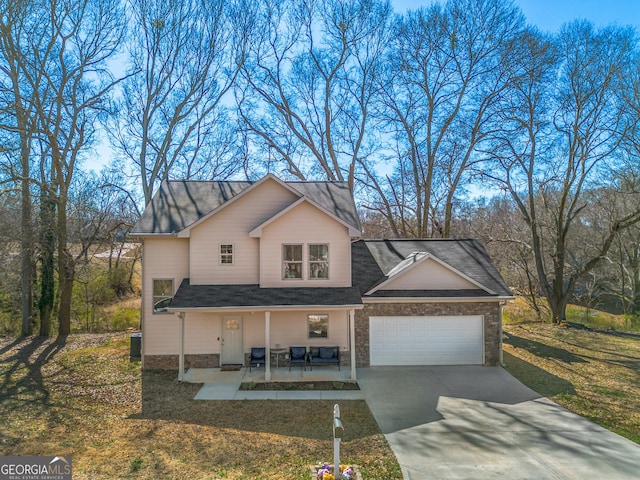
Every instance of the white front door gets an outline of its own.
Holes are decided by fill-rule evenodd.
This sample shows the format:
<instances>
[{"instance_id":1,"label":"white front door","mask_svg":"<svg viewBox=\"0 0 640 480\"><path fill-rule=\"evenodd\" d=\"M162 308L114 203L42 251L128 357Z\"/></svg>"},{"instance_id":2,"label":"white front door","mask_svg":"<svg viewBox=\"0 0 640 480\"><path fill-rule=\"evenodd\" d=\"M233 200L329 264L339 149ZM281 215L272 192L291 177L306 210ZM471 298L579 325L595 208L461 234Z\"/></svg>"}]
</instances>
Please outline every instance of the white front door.
<instances>
[{"instance_id":1,"label":"white front door","mask_svg":"<svg viewBox=\"0 0 640 480\"><path fill-rule=\"evenodd\" d=\"M222 333L221 356L221 365L240 364L244 364L243 343L243 337L242 333L243 323L241 316L226 316L222 318Z\"/></svg>"}]
</instances>

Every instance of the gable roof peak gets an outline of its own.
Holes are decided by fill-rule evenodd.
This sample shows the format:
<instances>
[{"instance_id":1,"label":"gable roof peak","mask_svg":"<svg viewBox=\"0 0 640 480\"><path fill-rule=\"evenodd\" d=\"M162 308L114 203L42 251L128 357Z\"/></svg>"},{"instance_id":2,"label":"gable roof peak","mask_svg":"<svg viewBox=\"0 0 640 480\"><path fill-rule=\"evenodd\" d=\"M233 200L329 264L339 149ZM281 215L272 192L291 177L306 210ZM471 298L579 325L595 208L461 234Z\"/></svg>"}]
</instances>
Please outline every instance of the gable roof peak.
<instances>
[{"instance_id":1,"label":"gable roof peak","mask_svg":"<svg viewBox=\"0 0 640 480\"><path fill-rule=\"evenodd\" d=\"M141 236L154 235L168 235L189 236L189 229L262 184L268 181L274 181L297 197L307 199L359 232L361 231L361 224L352 194L346 182L309 181L305 182L290 182L284 181L272 173L268 173L257 181L221 180L163 180L161 184L133 229L132 234Z\"/></svg>"},{"instance_id":2,"label":"gable roof peak","mask_svg":"<svg viewBox=\"0 0 640 480\"><path fill-rule=\"evenodd\" d=\"M392 272L395 276L427 260L437 262L483 289L486 293L493 292L497 295L511 298L512 294L492 262L487 252L478 239L392 239L362 240L352 243L352 270L354 280L364 295L389 279ZM419 254L412 256L416 252L427 252L429 256Z\"/></svg>"}]
</instances>

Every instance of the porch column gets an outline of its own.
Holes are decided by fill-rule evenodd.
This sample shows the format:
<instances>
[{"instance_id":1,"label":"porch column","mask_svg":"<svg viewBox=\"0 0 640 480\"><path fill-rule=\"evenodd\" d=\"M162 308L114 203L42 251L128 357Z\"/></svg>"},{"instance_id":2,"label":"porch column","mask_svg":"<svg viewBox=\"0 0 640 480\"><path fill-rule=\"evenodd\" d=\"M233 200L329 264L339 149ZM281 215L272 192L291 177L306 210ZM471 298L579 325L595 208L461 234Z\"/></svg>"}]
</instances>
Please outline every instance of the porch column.
<instances>
[{"instance_id":1,"label":"porch column","mask_svg":"<svg viewBox=\"0 0 640 480\"><path fill-rule=\"evenodd\" d=\"M185 318L185 313L181 311L178 315L180 322L180 328L179 341L180 345L179 352L178 380L180 382L182 382L184 378L184 340Z\"/></svg>"},{"instance_id":2,"label":"porch column","mask_svg":"<svg viewBox=\"0 0 640 480\"><path fill-rule=\"evenodd\" d=\"M355 310L350 308L349 315L350 349L351 365L351 380L356 381L356 362L355 339Z\"/></svg>"},{"instance_id":3,"label":"porch column","mask_svg":"<svg viewBox=\"0 0 640 480\"><path fill-rule=\"evenodd\" d=\"M265 381L271 381L270 355L270 312L266 310L265 315Z\"/></svg>"}]
</instances>

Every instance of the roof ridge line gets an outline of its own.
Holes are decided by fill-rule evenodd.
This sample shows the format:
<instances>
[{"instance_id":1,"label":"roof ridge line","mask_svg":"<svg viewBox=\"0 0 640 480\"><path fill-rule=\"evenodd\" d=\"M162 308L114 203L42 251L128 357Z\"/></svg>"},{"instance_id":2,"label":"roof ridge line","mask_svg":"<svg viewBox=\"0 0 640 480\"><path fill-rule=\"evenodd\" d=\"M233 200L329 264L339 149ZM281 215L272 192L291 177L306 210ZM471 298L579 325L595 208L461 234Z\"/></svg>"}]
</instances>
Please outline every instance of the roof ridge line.
<instances>
[{"instance_id":1,"label":"roof ridge line","mask_svg":"<svg viewBox=\"0 0 640 480\"><path fill-rule=\"evenodd\" d=\"M423 241L478 241L478 239L473 237L465 237L463 238L389 238L367 239L362 239L362 241L367 242L400 242Z\"/></svg>"}]
</instances>

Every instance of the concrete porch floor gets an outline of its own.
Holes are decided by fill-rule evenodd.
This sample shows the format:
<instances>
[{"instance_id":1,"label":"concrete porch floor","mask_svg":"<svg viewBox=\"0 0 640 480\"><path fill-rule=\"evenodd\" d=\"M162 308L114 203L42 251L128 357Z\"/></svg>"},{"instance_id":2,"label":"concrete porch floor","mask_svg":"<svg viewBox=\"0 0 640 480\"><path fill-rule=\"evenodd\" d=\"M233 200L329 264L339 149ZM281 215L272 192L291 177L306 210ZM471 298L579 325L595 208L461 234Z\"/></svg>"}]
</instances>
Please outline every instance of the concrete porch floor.
<instances>
[{"instance_id":1,"label":"concrete porch floor","mask_svg":"<svg viewBox=\"0 0 640 480\"><path fill-rule=\"evenodd\" d=\"M261 390L239 390L241 383L248 382L260 383L265 381L265 373L264 368L252 368L251 372L244 367L237 371L223 371L219 368L191 368L185 374L184 381L192 383L204 383L194 398L196 400L360 400L364 399L363 392L359 390L273 390L269 391ZM312 371L308 369L304 371L300 368L288 370L288 367L271 368L272 382L330 381L350 382L350 368L339 370L335 367L318 367Z\"/></svg>"},{"instance_id":2,"label":"concrete porch floor","mask_svg":"<svg viewBox=\"0 0 640 480\"><path fill-rule=\"evenodd\" d=\"M195 383L236 382L249 382L260 383L265 382L265 367L253 367L250 372L248 367L243 367L239 370L235 371L223 371L219 368L191 368L186 371L184 378L184 382ZM301 367L291 369L284 367L271 368L271 382L280 382L333 381L350 382L350 367L345 367L340 370L336 367L332 366L325 366L323 367L316 367L312 372L308 367L305 371Z\"/></svg>"}]
</instances>

